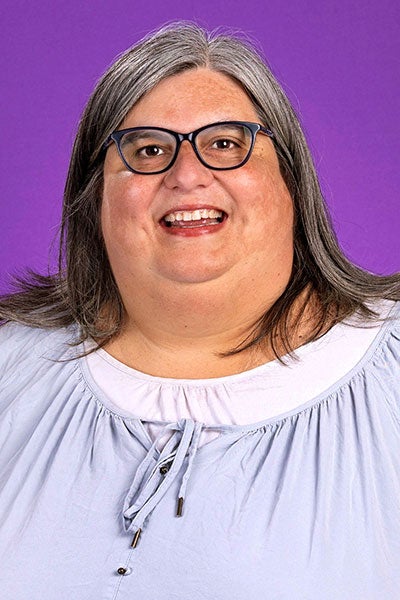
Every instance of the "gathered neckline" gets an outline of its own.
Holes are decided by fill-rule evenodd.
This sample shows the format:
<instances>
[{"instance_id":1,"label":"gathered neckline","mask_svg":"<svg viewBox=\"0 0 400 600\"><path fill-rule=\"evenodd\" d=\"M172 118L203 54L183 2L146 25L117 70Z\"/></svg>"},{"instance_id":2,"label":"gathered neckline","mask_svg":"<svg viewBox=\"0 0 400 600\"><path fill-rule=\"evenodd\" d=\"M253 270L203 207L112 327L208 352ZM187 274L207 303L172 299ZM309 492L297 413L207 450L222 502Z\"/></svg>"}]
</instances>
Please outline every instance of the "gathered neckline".
<instances>
[{"instance_id":1,"label":"gathered neckline","mask_svg":"<svg viewBox=\"0 0 400 600\"><path fill-rule=\"evenodd\" d=\"M208 378L176 378L153 375L136 369L127 365L114 357L102 348L96 350L100 357L114 368L120 371L136 380L159 386L184 387L190 388L226 386L266 375L270 375L277 370L284 369L296 364L298 360L305 358L319 346L328 344L330 339L337 335L338 330L352 326L350 321L344 321L335 325L322 336L316 340L308 342L300 346L291 354L287 354L278 359L271 360L255 367L236 373L223 376ZM368 328L382 329L382 323L373 324L372 321ZM96 343L90 340L89 345L86 341L85 349L91 348Z\"/></svg>"},{"instance_id":2,"label":"gathered neckline","mask_svg":"<svg viewBox=\"0 0 400 600\"><path fill-rule=\"evenodd\" d=\"M222 434L237 433L248 433L278 425L295 416L299 416L307 410L314 408L340 392L341 388L348 385L368 364L391 333L393 325L393 318L389 318L382 326L362 358L355 364L353 368L324 392L291 410L264 420L245 425L229 424L203 425L204 429L218 431ZM113 404L105 395L93 379L85 360L75 359L86 387L97 402L108 412L114 416L127 422L138 423L140 428L150 442L152 441L143 425L144 422L162 426L170 424L170 421L145 420L139 416L135 416ZM267 363L249 371L220 378L197 380L181 380L157 377L145 374L123 365L127 369L137 373L138 378L144 381L167 385L212 386L238 382L243 377L248 377L250 373L257 375L265 370L272 363ZM218 441L222 436L201 447L200 450ZM316 342L312 342L303 346L305 347L311 345ZM400 314L400 304L396 314Z\"/></svg>"}]
</instances>

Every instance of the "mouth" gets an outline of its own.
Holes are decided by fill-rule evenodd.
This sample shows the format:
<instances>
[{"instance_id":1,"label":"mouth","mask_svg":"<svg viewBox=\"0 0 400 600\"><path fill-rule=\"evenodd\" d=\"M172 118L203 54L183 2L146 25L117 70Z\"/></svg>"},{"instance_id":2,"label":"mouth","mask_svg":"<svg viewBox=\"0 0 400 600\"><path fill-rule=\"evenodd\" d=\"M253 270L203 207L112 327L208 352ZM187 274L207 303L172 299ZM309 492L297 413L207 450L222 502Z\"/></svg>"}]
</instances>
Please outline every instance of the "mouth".
<instances>
[{"instance_id":1,"label":"mouth","mask_svg":"<svg viewBox=\"0 0 400 600\"><path fill-rule=\"evenodd\" d=\"M216 227L222 224L227 217L227 214L222 210L211 208L200 208L192 210L178 210L170 212L163 216L160 222L163 227L172 230L183 230Z\"/></svg>"}]
</instances>

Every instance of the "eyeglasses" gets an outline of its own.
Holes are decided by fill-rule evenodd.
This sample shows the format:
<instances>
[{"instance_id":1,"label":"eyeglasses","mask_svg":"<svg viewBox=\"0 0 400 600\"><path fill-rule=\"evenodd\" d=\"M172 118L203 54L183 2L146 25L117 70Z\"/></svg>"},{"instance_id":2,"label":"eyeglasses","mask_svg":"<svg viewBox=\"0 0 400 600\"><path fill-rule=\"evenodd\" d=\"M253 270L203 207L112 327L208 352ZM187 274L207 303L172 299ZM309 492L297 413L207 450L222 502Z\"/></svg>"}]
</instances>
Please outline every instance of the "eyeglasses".
<instances>
[{"instance_id":1,"label":"eyeglasses","mask_svg":"<svg viewBox=\"0 0 400 600\"><path fill-rule=\"evenodd\" d=\"M199 161L205 166L214 170L227 170L239 168L249 160L255 143L256 134L260 132L273 139L274 134L268 129L257 123L238 121L225 121L204 126L192 132L184 134L158 127L137 127L115 131L109 136L104 144L105 149L114 141L120 156L126 167L134 173L143 174L158 174L167 171L175 162L182 142L186 140L190 143Z\"/></svg>"}]
</instances>

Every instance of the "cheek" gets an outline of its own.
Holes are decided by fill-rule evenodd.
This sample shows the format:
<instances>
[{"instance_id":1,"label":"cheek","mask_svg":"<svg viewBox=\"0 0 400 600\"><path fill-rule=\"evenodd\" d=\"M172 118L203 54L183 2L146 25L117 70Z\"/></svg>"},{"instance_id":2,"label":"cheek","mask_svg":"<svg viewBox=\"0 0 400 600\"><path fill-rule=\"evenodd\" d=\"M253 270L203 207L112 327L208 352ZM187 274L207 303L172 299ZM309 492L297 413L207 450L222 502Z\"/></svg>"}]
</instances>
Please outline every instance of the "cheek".
<instances>
[{"instance_id":1,"label":"cheek","mask_svg":"<svg viewBox=\"0 0 400 600\"><path fill-rule=\"evenodd\" d=\"M292 235L293 229L294 214L293 207L293 202L289 192L282 178L280 176L270 179L266 182L261 200L266 222L270 222L271 227L276 227L276 233L280 232L283 234Z\"/></svg>"},{"instance_id":2,"label":"cheek","mask_svg":"<svg viewBox=\"0 0 400 600\"><path fill-rule=\"evenodd\" d=\"M101 223L102 233L110 260L113 267L127 256L140 255L143 251L147 237L146 228L148 221L148 209L146 210L145 201L146 195L138 192L138 188L132 184L129 174L122 173L106 178L104 184L101 211Z\"/></svg>"},{"instance_id":3,"label":"cheek","mask_svg":"<svg viewBox=\"0 0 400 600\"><path fill-rule=\"evenodd\" d=\"M263 162L255 169L249 170L245 173L246 177L241 188L242 196L247 201L243 203L246 235L242 237L241 242L243 252L256 256L265 264L272 265L279 270L286 264L290 270L293 257L293 233L294 215L292 199L280 173L278 165Z\"/></svg>"},{"instance_id":4,"label":"cheek","mask_svg":"<svg viewBox=\"0 0 400 600\"><path fill-rule=\"evenodd\" d=\"M126 172L110 176L104 180L103 195L101 211L101 218L103 233L108 230L119 231L134 227L139 229L145 227L146 223L149 219L149 209L151 193L142 184L140 187L134 183L132 174Z\"/></svg>"},{"instance_id":5,"label":"cheek","mask_svg":"<svg viewBox=\"0 0 400 600\"><path fill-rule=\"evenodd\" d=\"M258 225L261 230L268 231L276 236L281 232L292 236L293 224L293 202L285 183L280 173L278 164L270 164L260 160L258 166L255 162L255 168L246 173L247 177L243 182L243 193L249 207L248 218L256 219Z\"/></svg>"},{"instance_id":6,"label":"cheek","mask_svg":"<svg viewBox=\"0 0 400 600\"><path fill-rule=\"evenodd\" d=\"M129 181L129 177L123 173L117 175L108 177L104 182L103 191L102 212L102 216L114 222L115 219L119 219L123 215L129 216L136 209L137 205L135 198L134 188Z\"/></svg>"}]
</instances>

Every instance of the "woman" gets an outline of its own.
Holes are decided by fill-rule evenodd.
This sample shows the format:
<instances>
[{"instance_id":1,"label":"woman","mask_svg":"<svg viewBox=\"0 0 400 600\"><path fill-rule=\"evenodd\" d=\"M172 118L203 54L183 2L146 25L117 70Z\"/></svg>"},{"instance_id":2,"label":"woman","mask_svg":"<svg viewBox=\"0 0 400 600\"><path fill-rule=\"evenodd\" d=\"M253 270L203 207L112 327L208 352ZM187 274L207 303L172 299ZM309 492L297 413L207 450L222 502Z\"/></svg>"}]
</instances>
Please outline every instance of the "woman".
<instances>
[{"instance_id":1,"label":"woman","mask_svg":"<svg viewBox=\"0 0 400 600\"><path fill-rule=\"evenodd\" d=\"M295 115L274 78L253 49L235 38L208 34L196 26L176 24L158 31L124 54L101 79L81 119L66 186L59 275L21 283L21 292L3 299L1 339L1 545L3 594L12 600L171 598L348 600L395 599L400 582L400 484L398 363L400 330L398 316L399 278L372 276L349 263L339 249L329 223L307 146Z\"/></svg>"}]
</instances>

